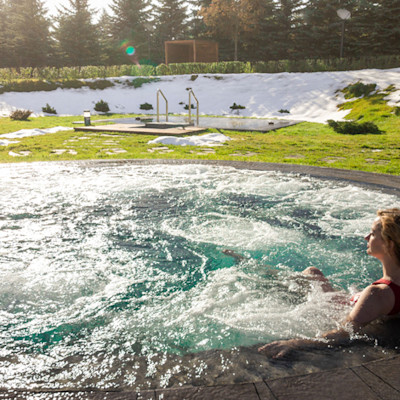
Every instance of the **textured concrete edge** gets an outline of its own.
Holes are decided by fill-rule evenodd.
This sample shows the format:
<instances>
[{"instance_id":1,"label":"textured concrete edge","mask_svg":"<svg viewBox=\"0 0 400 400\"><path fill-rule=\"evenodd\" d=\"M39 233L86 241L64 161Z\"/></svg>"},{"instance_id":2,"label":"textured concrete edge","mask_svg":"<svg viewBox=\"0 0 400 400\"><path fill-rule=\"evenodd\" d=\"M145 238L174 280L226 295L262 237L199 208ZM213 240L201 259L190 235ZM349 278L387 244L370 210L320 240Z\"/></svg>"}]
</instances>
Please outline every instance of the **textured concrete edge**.
<instances>
[{"instance_id":1,"label":"textured concrete edge","mask_svg":"<svg viewBox=\"0 0 400 400\"><path fill-rule=\"evenodd\" d=\"M55 161L59 163L67 164L72 163L77 163L83 166L112 165L124 165L128 164L139 165L155 165L159 164L176 165L188 165L192 164L231 167L238 169L245 169L249 170L277 172L292 174L305 175L325 180L346 181L353 184L373 189L400 196L400 176L352 170L348 170L332 168L293 164L256 162L215 160L163 159L121 159L109 160L87 160L65 161Z\"/></svg>"}]
</instances>

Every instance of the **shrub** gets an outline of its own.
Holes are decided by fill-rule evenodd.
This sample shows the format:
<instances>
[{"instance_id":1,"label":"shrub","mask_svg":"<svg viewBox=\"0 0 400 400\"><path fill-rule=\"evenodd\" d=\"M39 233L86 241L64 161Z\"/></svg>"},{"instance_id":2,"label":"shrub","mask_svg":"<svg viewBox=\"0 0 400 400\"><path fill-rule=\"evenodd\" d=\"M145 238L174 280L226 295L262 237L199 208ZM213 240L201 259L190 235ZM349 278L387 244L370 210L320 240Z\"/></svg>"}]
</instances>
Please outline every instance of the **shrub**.
<instances>
[{"instance_id":1,"label":"shrub","mask_svg":"<svg viewBox=\"0 0 400 400\"><path fill-rule=\"evenodd\" d=\"M55 82L39 81L26 80L24 81L12 82L7 84L0 88L0 93L9 92L23 92L44 91L49 91L56 90L58 86Z\"/></svg>"},{"instance_id":2,"label":"shrub","mask_svg":"<svg viewBox=\"0 0 400 400\"><path fill-rule=\"evenodd\" d=\"M103 79L101 80L96 80L92 82L87 82L85 83L90 89L97 90L95 89L103 90L109 87L111 87L115 86L113 82Z\"/></svg>"},{"instance_id":3,"label":"shrub","mask_svg":"<svg viewBox=\"0 0 400 400\"><path fill-rule=\"evenodd\" d=\"M27 120L32 113L32 111L26 110L15 110L10 116L11 119L14 120L18 120L22 121L23 120Z\"/></svg>"},{"instance_id":4,"label":"shrub","mask_svg":"<svg viewBox=\"0 0 400 400\"><path fill-rule=\"evenodd\" d=\"M61 82L59 82L59 84L62 88L71 89L79 89L86 85L85 84L85 83L81 81L76 79L71 79L73 80L68 80Z\"/></svg>"},{"instance_id":5,"label":"shrub","mask_svg":"<svg viewBox=\"0 0 400 400\"><path fill-rule=\"evenodd\" d=\"M190 79L191 81L195 81L198 77L198 75L192 75Z\"/></svg>"},{"instance_id":6,"label":"shrub","mask_svg":"<svg viewBox=\"0 0 400 400\"><path fill-rule=\"evenodd\" d=\"M361 82L357 82L357 83L347 86L343 91L345 94L345 98L347 99L357 97L365 96L369 95L372 92L376 90L376 84L364 84Z\"/></svg>"},{"instance_id":7,"label":"shrub","mask_svg":"<svg viewBox=\"0 0 400 400\"><path fill-rule=\"evenodd\" d=\"M187 104L185 104L184 108L185 110L189 110L189 105ZM195 107L192 103L191 105L191 109L195 109Z\"/></svg>"},{"instance_id":8,"label":"shrub","mask_svg":"<svg viewBox=\"0 0 400 400\"><path fill-rule=\"evenodd\" d=\"M140 107L141 110L152 110L153 108L154 107L150 104L146 102L146 103L141 104Z\"/></svg>"},{"instance_id":9,"label":"shrub","mask_svg":"<svg viewBox=\"0 0 400 400\"><path fill-rule=\"evenodd\" d=\"M108 103L102 100L101 100L95 104L94 110L100 112L106 112L110 111Z\"/></svg>"},{"instance_id":10,"label":"shrub","mask_svg":"<svg viewBox=\"0 0 400 400\"><path fill-rule=\"evenodd\" d=\"M57 111L47 103L45 107L42 107L42 111L46 113L53 114L57 114Z\"/></svg>"},{"instance_id":11,"label":"shrub","mask_svg":"<svg viewBox=\"0 0 400 400\"><path fill-rule=\"evenodd\" d=\"M156 67L156 74L159 75L169 75L170 73L169 67L168 66L164 64L161 64Z\"/></svg>"},{"instance_id":12,"label":"shrub","mask_svg":"<svg viewBox=\"0 0 400 400\"><path fill-rule=\"evenodd\" d=\"M134 88L138 88L142 86L143 84L147 83L156 82L160 80L159 78L146 78L138 77L140 78L136 78L131 81L127 81L127 85L129 86L133 86Z\"/></svg>"},{"instance_id":13,"label":"shrub","mask_svg":"<svg viewBox=\"0 0 400 400\"><path fill-rule=\"evenodd\" d=\"M279 113L290 113L290 111L286 109L281 109L280 108Z\"/></svg>"},{"instance_id":14,"label":"shrub","mask_svg":"<svg viewBox=\"0 0 400 400\"><path fill-rule=\"evenodd\" d=\"M335 132L343 134L355 135L356 134L381 134L382 132L377 126L377 125L371 122L357 123L355 122L327 120L328 124L331 128L333 128Z\"/></svg>"},{"instance_id":15,"label":"shrub","mask_svg":"<svg viewBox=\"0 0 400 400\"><path fill-rule=\"evenodd\" d=\"M396 116L400 116L400 107L394 107L394 113Z\"/></svg>"},{"instance_id":16,"label":"shrub","mask_svg":"<svg viewBox=\"0 0 400 400\"><path fill-rule=\"evenodd\" d=\"M233 110L237 110L244 109L247 107L239 105L238 105L235 103L234 102L232 106L229 107Z\"/></svg>"}]
</instances>

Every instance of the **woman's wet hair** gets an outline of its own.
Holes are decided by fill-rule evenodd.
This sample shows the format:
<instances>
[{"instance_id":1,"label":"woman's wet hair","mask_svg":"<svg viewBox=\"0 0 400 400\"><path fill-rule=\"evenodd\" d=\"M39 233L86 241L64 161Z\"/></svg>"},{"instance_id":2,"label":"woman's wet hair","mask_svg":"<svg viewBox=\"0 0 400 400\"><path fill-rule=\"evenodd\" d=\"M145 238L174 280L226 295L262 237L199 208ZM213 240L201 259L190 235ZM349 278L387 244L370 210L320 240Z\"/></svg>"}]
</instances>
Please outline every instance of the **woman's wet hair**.
<instances>
[{"instance_id":1,"label":"woman's wet hair","mask_svg":"<svg viewBox=\"0 0 400 400\"><path fill-rule=\"evenodd\" d=\"M381 235L386 245L390 249L391 247L391 243L393 243L393 250L394 254L400 263L400 209L396 208L391 208L393 209L378 210L377 214L380 218L381 224Z\"/></svg>"}]
</instances>

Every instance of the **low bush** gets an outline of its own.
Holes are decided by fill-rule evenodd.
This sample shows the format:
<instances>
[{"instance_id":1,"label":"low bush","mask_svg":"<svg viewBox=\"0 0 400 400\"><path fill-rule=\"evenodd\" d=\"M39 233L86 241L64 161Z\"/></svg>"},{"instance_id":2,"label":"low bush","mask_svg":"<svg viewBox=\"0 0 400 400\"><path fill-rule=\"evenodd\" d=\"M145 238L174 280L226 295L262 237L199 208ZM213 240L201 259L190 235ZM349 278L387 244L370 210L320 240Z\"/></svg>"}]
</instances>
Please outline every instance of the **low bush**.
<instances>
[{"instance_id":1,"label":"low bush","mask_svg":"<svg viewBox=\"0 0 400 400\"><path fill-rule=\"evenodd\" d=\"M153 110L153 106L150 104L146 102L146 103L141 104L140 107L141 110Z\"/></svg>"},{"instance_id":2,"label":"low bush","mask_svg":"<svg viewBox=\"0 0 400 400\"><path fill-rule=\"evenodd\" d=\"M343 93L345 93L345 98L348 99L356 97L367 96L371 93L376 90L376 84L365 84L361 82L357 82L357 83L347 86L344 90L343 88Z\"/></svg>"},{"instance_id":3,"label":"low bush","mask_svg":"<svg viewBox=\"0 0 400 400\"><path fill-rule=\"evenodd\" d=\"M0 89L0 94L7 92L23 92L44 91L49 91L56 90L58 87L57 83L53 82L42 81L30 80L26 80L24 81L17 81L5 84Z\"/></svg>"},{"instance_id":4,"label":"low bush","mask_svg":"<svg viewBox=\"0 0 400 400\"><path fill-rule=\"evenodd\" d=\"M377 125L372 122L357 123L352 121L340 121L328 120L328 125L333 128L335 132L342 134L356 135L357 134L381 134L382 132Z\"/></svg>"},{"instance_id":5,"label":"low bush","mask_svg":"<svg viewBox=\"0 0 400 400\"><path fill-rule=\"evenodd\" d=\"M123 65L101 66L67 67L58 68L54 67L26 68L0 68L0 82L4 85L20 80L62 81L67 80L87 79L126 76L141 76L195 74L254 73L304 72L355 70L375 68L376 69L386 69L398 67L400 62L400 54L393 55L357 57L353 58L312 59L294 60L280 60L251 62L231 62L197 63L161 64L156 67L152 65Z\"/></svg>"},{"instance_id":6,"label":"low bush","mask_svg":"<svg viewBox=\"0 0 400 400\"><path fill-rule=\"evenodd\" d=\"M286 109L281 109L280 108L279 113L290 113L290 111Z\"/></svg>"},{"instance_id":7,"label":"low bush","mask_svg":"<svg viewBox=\"0 0 400 400\"><path fill-rule=\"evenodd\" d=\"M58 82L59 87L67 89L79 89L86 85L86 83L82 81L75 79L71 79L73 80L68 80L60 82Z\"/></svg>"},{"instance_id":8,"label":"low bush","mask_svg":"<svg viewBox=\"0 0 400 400\"><path fill-rule=\"evenodd\" d=\"M45 107L42 107L42 111L49 114L57 114L57 111L47 103Z\"/></svg>"},{"instance_id":9,"label":"low bush","mask_svg":"<svg viewBox=\"0 0 400 400\"><path fill-rule=\"evenodd\" d=\"M156 75L170 75L170 71L169 66L168 66L164 64L159 64L156 68Z\"/></svg>"},{"instance_id":10,"label":"low bush","mask_svg":"<svg viewBox=\"0 0 400 400\"><path fill-rule=\"evenodd\" d=\"M102 80L97 80L90 82L85 82L85 86L86 84L90 89L97 90L103 90L107 88L115 86L116 85L112 82L108 80L104 80L104 79Z\"/></svg>"},{"instance_id":11,"label":"low bush","mask_svg":"<svg viewBox=\"0 0 400 400\"><path fill-rule=\"evenodd\" d=\"M108 103L102 100L101 100L95 104L94 110L100 112L106 112L110 111L110 109Z\"/></svg>"},{"instance_id":12,"label":"low bush","mask_svg":"<svg viewBox=\"0 0 400 400\"><path fill-rule=\"evenodd\" d=\"M136 78L131 81L127 81L127 85L129 86L133 86L135 88L139 88L144 84L148 83L155 82L159 81L159 78L146 78L138 77L140 78Z\"/></svg>"},{"instance_id":13,"label":"low bush","mask_svg":"<svg viewBox=\"0 0 400 400\"><path fill-rule=\"evenodd\" d=\"M233 110L237 110L244 109L247 107L240 105L239 105L234 102L232 106L229 107Z\"/></svg>"},{"instance_id":14,"label":"low bush","mask_svg":"<svg viewBox=\"0 0 400 400\"><path fill-rule=\"evenodd\" d=\"M15 110L15 111L11 113L10 117L12 120L16 120L23 121L28 120L29 117L32 113L32 111L26 110Z\"/></svg>"},{"instance_id":15,"label":"low bush","mask_svg":"<svg viewBox=\"0 0 400 400\"><path fill-rule=\"evenodd\" d=\"M185 110L189 110L189 105L187 104L185 104L184 108ZM191 109L195 109L195 107L192 103L191 105Z\"/></svg>"}]
</instances>

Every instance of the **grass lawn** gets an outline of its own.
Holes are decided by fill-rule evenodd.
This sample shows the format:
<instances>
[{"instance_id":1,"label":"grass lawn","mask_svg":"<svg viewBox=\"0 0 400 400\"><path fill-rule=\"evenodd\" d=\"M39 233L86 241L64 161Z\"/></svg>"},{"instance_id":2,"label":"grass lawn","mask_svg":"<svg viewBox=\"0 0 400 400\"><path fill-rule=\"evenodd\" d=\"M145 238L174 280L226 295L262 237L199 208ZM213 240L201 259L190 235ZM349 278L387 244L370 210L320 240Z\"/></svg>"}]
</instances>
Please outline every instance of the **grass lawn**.
<instances>
[{"instance_id":1,"label":"grass lawn","mask_svg":"<svg viewBox=\"0 0 400 400\"><path fill-rule=\"evenodd\" d=\"M104 159L199 159L253 161L298 164L358 170L399 175L400 171L400 118L393 107L389 107L384 99L386 91L346 103L342 108L351 109L348 119L360 121L372 121L384 132L380 135L372 134L346 135L336 133L328 125L308 122L266 133L250 132L220 131L233 139L222 146L209 148L189 146L149 145L148 141L154 139L154 136L127 134L94 133L67 131L40 136L17 139L19 143L0 147L0 163L37 161ZM27 121L13 121L8 118L0 118L0 134L12 132L22 129L62 126L72 127L74 122L82 117L52 117L31 118ZM100 119L121 117L121 115L110 115Z\"/></svg>"}]
</instances>

